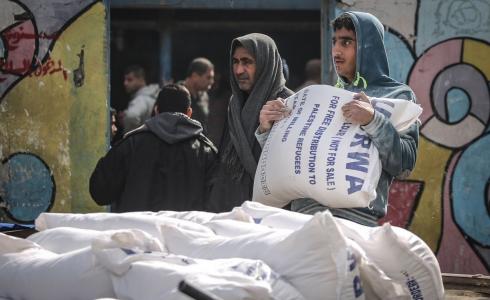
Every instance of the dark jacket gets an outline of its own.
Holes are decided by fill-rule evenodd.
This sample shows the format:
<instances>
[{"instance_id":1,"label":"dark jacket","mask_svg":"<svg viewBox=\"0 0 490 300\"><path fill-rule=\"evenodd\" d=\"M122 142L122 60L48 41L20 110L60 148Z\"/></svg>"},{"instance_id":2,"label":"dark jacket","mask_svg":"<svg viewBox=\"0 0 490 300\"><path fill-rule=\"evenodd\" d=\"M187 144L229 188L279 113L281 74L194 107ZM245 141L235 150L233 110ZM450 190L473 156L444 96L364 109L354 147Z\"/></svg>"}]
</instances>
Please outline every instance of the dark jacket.
<instances>
[{"instance_id":1,"label":"dark jacket","mask_svg":"<svg viewBox=\"0 0 490 300\"><path fill-rule=\"evenodd\" d=\"M180 113L162 113L145 122L143 126L131 132L111 149L106 156L100 159L90 179L90 193L93 199L100 205L112 205L113 212L173 210L177 211L192 210L205 210L212 182L213 174L216 163L217 151L212 142L203 135L201 125L197 122Z\"/></svg>"}]
</instances>

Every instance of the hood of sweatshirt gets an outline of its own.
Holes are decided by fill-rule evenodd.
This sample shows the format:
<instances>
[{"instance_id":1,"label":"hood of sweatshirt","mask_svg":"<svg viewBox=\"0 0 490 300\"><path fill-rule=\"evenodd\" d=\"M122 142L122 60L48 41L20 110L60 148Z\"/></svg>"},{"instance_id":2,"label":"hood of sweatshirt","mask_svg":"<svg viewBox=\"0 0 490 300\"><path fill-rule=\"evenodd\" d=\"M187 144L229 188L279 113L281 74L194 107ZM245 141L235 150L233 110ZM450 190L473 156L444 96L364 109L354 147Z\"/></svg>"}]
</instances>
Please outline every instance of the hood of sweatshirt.
<instances>
[{"instance_id":1,"label":"hood of sweatshirt","mask_svg":"<svg viewBox=\"0 0 490 300\"><path fill-rule=\"evenodd\" d=\"M389 77L389 70L388 61L384 44L384 28L380 21L374 16L368 13L351 11L343 13L351 18L355 27L357 44L356 61L356 72L354 80L349 84L337 74L338 77L337 86L355 92L364 91L368 96L377 97L415 99L415 96L408 86Z\"/></svg>"},{"instance_id":2,"label":"hood of sweatshirt","mask_svg":"<svg viewBox=\"0 0 490 300\"><path fill-rule=\"evenodd\" d=\"M203 130L201 124L197 121L181 113L171 113L165 112L157 115L146 121L145 124L146 129L152 132L164 141L170 144L174 144L200 135Z\"/></svg>"}]
</instances>

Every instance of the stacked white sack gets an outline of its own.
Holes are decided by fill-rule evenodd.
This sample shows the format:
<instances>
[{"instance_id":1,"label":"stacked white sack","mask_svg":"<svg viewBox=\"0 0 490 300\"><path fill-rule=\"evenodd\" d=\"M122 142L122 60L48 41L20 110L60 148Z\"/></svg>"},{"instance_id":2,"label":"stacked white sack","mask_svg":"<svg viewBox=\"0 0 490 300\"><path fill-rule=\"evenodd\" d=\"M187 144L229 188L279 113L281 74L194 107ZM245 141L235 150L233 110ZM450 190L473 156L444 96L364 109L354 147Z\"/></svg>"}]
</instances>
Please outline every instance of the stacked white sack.
<instances>
[{"instance_id":1,"label":"stacked white sack","mask_svg":"<svg viewBox=\"0 0 490 300\"><path fill-rule=\"evenodd\" d=\"M139 229L149 234L154 237L160 237L158 226L160 224L176 224L189 230L212 234L212 231L206 227L194 222L172 218L164 215L156 215L144 213L123 213L119 214L113 213L93 213L81 214L59 213L42 213L35 221L35 226L38 231L42 231L50 228L63 227L73 227L81 229L88 229L101 231L108 230L131 229Z\"/></svg>"},{"instance_id":2,"label":"stacked white sack","mask_svg":"<svg viewBox=\"0 0 490 300\"><path fill-rule=\"evenodd\" d=\"M246 201L241 205L242 210L252 217L255 223L274 228L279 229L283 229L296 230L304 226L312 217L312 215L309 215L295 212L265 205L258 202Z\"/></svg>"},{"instance_id":3,"label":"stacked white sack","mask_svg":"<svg viewBox=\"0 0 490 300\"><path fill-rule=\"evenodd\" d=\"M425 242L416 235L404 229L386 224L379 227L368 227L340 218L334 217L343 235L360 247L350 244L358 255L359 267L367 298L378 299L368 294L376 294L379 299L405 299L401 296L406 292L400 291L401 287L410 294L409 299L443 299L444 290L440 268L437 259ZM265 205L255 202L243 202L242 209L246 212L259 224L265 224L273 228L297 230L313 217ZM373 292L367 292L370 286ZM378 282L372 279L377 278Z\"/></svg>"},{"instance_id":4,"label":"stacked white sack","mask_svg":"<svg viewBox=\"0 0 490 300\"><path fill-rule=\"evenodd\" d=\"M237 257L262 260L294 286L308 300L323 299L364 299L356 260L347 241L338 228L331 214L328 211L322 214L318 214L297 231L291 232L286 230L278 231L263 231L232 237L212 236L179 228L173 225L162 225L162 231L163 239L168 250L173 253L197 258L210 259L232 258Z\"/></svg>"},{"instance_id":5,"label":"stacked white sack","mask_svg":"<svg viewBox=\"0 0 490 300\"><path fill-rule=\"evenodd\" d=\"M115 297L113 290L109 272L101 265L96 263L90 247L61 254L56 254L42 248L33 242L13 237L0 233L0 297L11 299L61 300L72 299L94 299L104 297Z\"/></svg>"},{"instance_id":6,"label":"stacked white sack","mask_svg":"<svg viewBox=\"0 0 490 300\"><path fill-rule=\"evenodd\" d=\"M240 207L236 207L231 210L232 211L219 213L214 213L202 211L165 211L151 212L147 211L143 212L131 212L126 214L139 215L162 216L178 219L184 220L191 221L195 223L201 224L216 220L233 220L245 222L252 222L250 216L243 211Z\"/></svg>"},{"instance_id":7,"label":"stacked white sack","mask_svg":"<svg viewBox=\"0 0 490 300\"><path fill-rule=\"evenodd\" d=\"M341 106L353 100L353 93L326 85L314 85L305 88L285 100L286 105L291 111L291 115L275 123L263 149L258 165L254 181L253 200L276 207L283 207L293 199L304 198L312 198L326 206L334 208L369 207L370 202L376 198L376 189L381 172L381 166L378 151L364 131L357 125L347 122L342 115ZM378 98L380 99L370 99L375 109L385 115L400 133L415 122L422 111L420 106L410 101L405 100Z\"/></svg>"},{"instance_id":8,"label":"stacked white sack","mask_svg":"<svg viewBox=\"0 0 490 300\"><path fill-rule=\"evenodd\" d=\"M116 296L121 299L154 299L185 300L189 298L178 291L177 287L180 281L184 280L203 291L224 299L238 300L253 299L270 299L301 300L305 299L292 286L283 280L266 265L261 261L236 258L209 261L171 254L154 247L154 241L147 236L134 231L129 234L116 234L95 239L92 247L96 257L112 274L112 279Z\"/></svg>"},{"instance_id":9,"label":"stacked white sack","mask_svg":"<svg viewBox=\"0 0 490 300\"><path fill-rule=\"evenodd\" d=\"M415 235L403 229L389 226L371 228L333 217L341 235L348 237L349 253L354 254L360 273L365 295L369 299L384 299L388 297L403 299L409 289L414 299L421 296L425 298L441 299L443 292L440 270L436 259L429 247ZM166 223L180 231L185 231L187 235L209 239L215 243L214 233L235 238L230 240L236 241L224 246L224 252L229 247L232 251L223 257L242 251L246 253L245 258L261 259L261 255L276 255L278 259L287 260L282 252L288 252L284 242L294 229L298 231L313 217L267 206L254 202L245 202L240 209L241 220L253 221L258 224L227 220L227 218L215 220L205 217L193 218L194 221L205 222L201 225L171 218L169 222L162 222L162 218L156 223L142 223L146 226L141 226L141 216L154 216L154 214L167 215L172 212L123 214L138 217L136 224L145 228L151 224L155 227L150 230L153 234L158 230L156 225ZM84 247L101 233L93 230L74 235L80 229L56 228L31 236L37 241L55 251L67 251L80 247ZM100 219L101 214L86 214L86 218L71 214L46 214L42 223L54 226L65 224L86 226L102 220L103 224L97 224L99 228L114 228L109 224L111 220L120 225L121 218ZM284 237L276 240L272 239L257 242L254 238L258 236ZM299 245L309 236L304 236L298 234L295 242L289 243ZM246 250L250 243L259 247L256 251L263 252L258 254ZM192 212L183 212L173 215L190 216ZM63 244L60 249L52 248L55 243ZM320 230L315 234L320 236L329 235ZM221 259L222 253L218 251L212 254ZM301 248L307 252L311 242ZM284 276L283 272L271 265L275 271ZM184 253L178 251L175 253L187 255L190 248ZM249 233L248 237L237 237ZM123 222L123 226L130 226L127 223ZM304 259L296 256L296 260ZM197 246L191 243L190 247ZM245 245L241 246L239 240ZM277 253L270 251L282 251ZM153 237L162 238L158 235Z\"/></svg>"},{"instance_id":10,"label":"stacked white sack","mask_svg":"<svg viewBox=\"0 0 490 300\"><path fill-rule=\"evenodd\" d=\"M51 252L28 240L24 240L0 234L0 297L16 299L91 299L113 297L120 299L154 299L185 300L189 298L177 290L178 284L182 279L204 291L225 299L239 300L252 299L271 299L304 300L299 292L261 261L249 260L240 258L208 261L169 254L157 238L151 236L143 231L135 229L99 231L85 229L58 227L40 232L33 238L52 247L65 251L69 248L81 248L58 255ZM50 284L54 279L56 286ZM65 247L59 244L70 244ZM179 223L172 223L175 227ZM203 230L198 234L205 234Z\"/></svg>"},{"instance_id":11,"label":"stacked white sack","mask_svg":"<svg viewBox=\"0 0 490 300\"><path fill-rule=\"evenodd\" d=\"M444 298L444 290L440 268L437 259L430 248L424 241L414 234L402 228L396 227L386 223L382 226L378 227L368 227L340 218L336 218L337 222L345 236L354 241L362 248L368 258L393 280L407 287L410 292L412 299L433 299L438 300Z\"/></svg>"}]
</instances>

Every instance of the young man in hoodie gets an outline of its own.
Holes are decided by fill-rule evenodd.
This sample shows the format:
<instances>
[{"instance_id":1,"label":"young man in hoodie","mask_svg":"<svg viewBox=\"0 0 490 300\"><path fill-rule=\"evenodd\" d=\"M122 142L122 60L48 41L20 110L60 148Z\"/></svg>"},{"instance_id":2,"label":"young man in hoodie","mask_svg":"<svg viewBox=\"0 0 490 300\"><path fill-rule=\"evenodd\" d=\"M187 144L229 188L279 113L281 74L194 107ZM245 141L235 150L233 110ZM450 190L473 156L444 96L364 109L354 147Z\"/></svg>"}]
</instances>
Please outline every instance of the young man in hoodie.
<instances>
[{"instance_id":1,"label":"young man in hoodie","mask_svg":"<svg viewBox=\"0 0 490 300\"><path fill-rule=\"evenodd\" d=\"M419 123L415 124L403 132L399 133L384 115L374 110L368 96L398 99L404 99L415 102L416 98L412 90L408 86L390 78L387 57L384 45L384 28L378 19L369 13L357 12L345 12L333 21L332 56L338 78L336 86L356 93L353 100L342 107L343 114L346 119L355 124L359 124L371 139L378 150L382 166L382 173L376 190L377 196L371 208L339 209L330 209L333 214L368 226L376 226L378 219L386 215L389 187L394 178L406 178L415 166L419 134ZM280 98L266 103L260 114L260 124L257 138L263 143L274 121L279 120L283 117L284 105ZM291 210L311 214L328 208L312 199L298 199L291 202Z\"/></svg>"},{"instance_id":2,"label":"young man in hoodie","mask_svg":"<svg viewBox=\"0 0 490 300\"><path fill-rule=\"evenodd\" d=\"M150 118L155 101L159 91L159 86L156 84L147 85L145 71L140 65L133 65L126 68L124 75L124 87L126 92L130 95L131 99L128 104L128 108L119 114L120 123L122 124L124 133L126 133L142 125L146 120Z\"/></svg>"},{"instance_id":3,"label":"young man in hoodie","mask_svg":"<svg viewBox=\"0 0 490 300\"><path fill-rule=\"evenodd\" d=\"M273 39L266 35L258 33L252 33L234 39L231 44L230 55L230 83L232 94L230 99L228 113L220 146L220 169L218 181L213 191L213 211L227 211L242 204L244 201L252 199L254 177L261 151L261 147L258 143L254 134L259 122L259 114L262 107L267 100L279 97L286 98L294 93L285 86L286 82L283 71L283 62Z\"/></svg>"},{"instance_id":4,"label":"young man in hoodie","mask_svg":"<svg viewBox=\"0 0 490 300\"><path fill-rule=\"evenodd\" d=\"M155 107L155 116L146 121L144 125L128 134L111 148L104 158L100 159L90 178L90 194L98 205L112 205L112 212L172 210L176 211L199 210L206 210L207 203L217 156L217 151L212 142L203 135L200 123L190 118L192 114L190 94L184 86L171 84L164 87L159 94Z\"/></svg>"}]
</instances>

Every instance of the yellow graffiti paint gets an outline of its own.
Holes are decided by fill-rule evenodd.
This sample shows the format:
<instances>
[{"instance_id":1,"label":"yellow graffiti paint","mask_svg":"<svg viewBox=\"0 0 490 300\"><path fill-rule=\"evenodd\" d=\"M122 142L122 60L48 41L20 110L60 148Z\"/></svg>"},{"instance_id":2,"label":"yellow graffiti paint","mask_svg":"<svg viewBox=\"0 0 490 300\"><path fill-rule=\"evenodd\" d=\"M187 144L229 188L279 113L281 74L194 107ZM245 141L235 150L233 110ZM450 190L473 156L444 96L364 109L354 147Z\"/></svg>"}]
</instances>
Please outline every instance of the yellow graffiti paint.
<instances>
[{"instance_id":1,"label":"yellow graffiti paint","mask_svg":"<svg viewBox=\"0 0 490 300\"><path fill-rule=\"evenodd\" d=\"M73 212L88 212L100 209L91 198L88 192L88 185L89 177L98 159L105 154L107 149L108 133L108 62L105 61L107 48L105 9L103 3L98 3L80 17L64 33L57 47L53 53L68 65L72 72L70 77L69 92L72 101L69 112L70 144L71 178L70 187ZM73 77L76 69L80 69L82 48L83 50L83 67L85 76L83 84L80 88L75 86Z\"/></svg>"},{"instance_id":2,"label":"yellow graffiti paint","mask_svg":"<svg viewBox=\"0 0 490 300\"><path fill-rule=\"evenodd\" d=\"M490 52L490 45L475 40L465 39L463 47L463 62L470 64L482 71L488 81L490 78L490 60L488 59L488 55Z\"/></svg>"},{"instance_id":3,"label":"yellow graffiti paint","mask_svg":"<svg viewBox=\"0 0 490 300\"><path fill-rule=\"evenodd\" d=\"M106 25L105 6L101 3L97 3L72 23L61 34L51 52L50 60L43 64L53 64L51 70L62 68L58 71L45 74L38 72L26 77L7 94L0 105L0 159L17 152L29 152L35 154L45 161L52 173L56 186L56 194L52 212L85 212L102 210L91 200L88 190L88 179L98 159L106 152L108 137L108 90L108 77ZM73 79L74 70L79 68L80 59L78 55L84 48L84 84L80 87L75 87Z\"/></svg>"},{"instance_id":4,"label":"yellow graffiti paint","mask_svg":"<svg viewBox=\"0 0 490 300\"><path fill-rule=\"evenodd\" d=\"M418 154L416 167L409 179L419 180L424 182L424 189L415 212L409 230L413 232L423 239L431 248L434 252L436 250L442 233L442 208L443 190L446 168L452 152L429 141L425 137L421 136L419 142Z\"/></svg>"}]
</instances>

